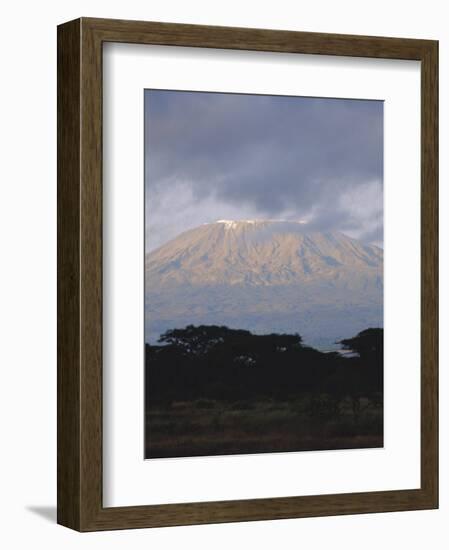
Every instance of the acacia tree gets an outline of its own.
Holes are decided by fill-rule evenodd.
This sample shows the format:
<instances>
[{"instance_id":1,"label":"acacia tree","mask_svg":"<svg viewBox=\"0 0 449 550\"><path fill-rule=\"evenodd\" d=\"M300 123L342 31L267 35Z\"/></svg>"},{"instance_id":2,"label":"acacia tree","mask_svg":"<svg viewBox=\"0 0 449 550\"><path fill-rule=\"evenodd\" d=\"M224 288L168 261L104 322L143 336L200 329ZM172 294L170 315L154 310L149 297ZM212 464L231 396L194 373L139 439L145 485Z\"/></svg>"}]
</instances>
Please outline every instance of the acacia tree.
<instances>
[{"instance_id":1,"label":"acacia tree","mask_svg":"<svg viewBox=\"0 0 449 550\"><path fill-rule=\"evenodd\" d=\"M383 356L383 328L370 328L361 332L354 337L349 339L345 339L338 342L347 350L351 350L357 353L362 359L377 360Z\"/></svg>"},{"instance_id":2,"label":"acacia tree","mask_svg":"<svg viewBox=\"0 0 449 550\"><path fill-rule=\"evenodd\" d=\"M280 334L254 335L250 331L238 329L232 329L225 326L207 325L189 325L182 329L172 329L165 332L159 339L159 343L170 345L186 354L205 355L214 350L224 351L224 347L235 354L263 355L267 353L280 353L301 347L302 339L299 334Z\"/></svg>"},{"instance_id":3,"label":"acacia tree","mask_svg":"<svg viewBox=\"0 0 449 550\"><path fill-rule=\"evenodd\" d=\"M251 337L250 331L230 329L226 326L208 325L201 325L199 326L189 325L182 329L173 329L166 331L157 342L170 345L187 354L203 355L209 352L213 349L231 338Z\"/></svg>"},{"instance_id":4,"label":"acacia tree","mask_svg":"<svg viewBox=\"0 0 449 550\"><path fill-rule=\"evenodd\" d=\"M349 385L354 414L358 415L360 411L360 398L364 396L368 398L370 403L378 404L382 402L383 378L383 329L379 328L371 328L361 332L352 338L340 341L344 349L351 350L358 354L359 358L351 360L353 365Z\"/></svg>"}]
</instances>

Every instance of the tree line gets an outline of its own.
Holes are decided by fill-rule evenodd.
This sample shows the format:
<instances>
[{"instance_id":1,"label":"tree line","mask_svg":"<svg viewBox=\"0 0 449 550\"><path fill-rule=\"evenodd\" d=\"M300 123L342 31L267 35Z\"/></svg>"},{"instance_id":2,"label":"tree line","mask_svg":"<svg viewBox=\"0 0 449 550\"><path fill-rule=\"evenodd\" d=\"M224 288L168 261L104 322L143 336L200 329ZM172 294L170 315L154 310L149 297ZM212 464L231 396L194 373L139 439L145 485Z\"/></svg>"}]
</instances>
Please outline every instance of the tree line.
<instances>
[{"instance_id":1,"label":"tree line","mask_svg":"<svg viewBox=\"0 0 449 550\"><path fill-rule=\"evenodd\" d=\"M326 409L337 414L342 400L349 399L356 415L363 397L378 405L382 403L383 385L383 328L370 328L338 343L343 349L352 352L345 356L337 352L326 353L305 345L299 334L272 334L258 335L246 330L232 329L225 326L190 325L184 328L168 330L159 338L158 345L145 345L145 395L147 407L166 406L176 401L191 401L202 399L229 401L290 400L309 397L311 411Z\"/></svg>"}]
</instances>

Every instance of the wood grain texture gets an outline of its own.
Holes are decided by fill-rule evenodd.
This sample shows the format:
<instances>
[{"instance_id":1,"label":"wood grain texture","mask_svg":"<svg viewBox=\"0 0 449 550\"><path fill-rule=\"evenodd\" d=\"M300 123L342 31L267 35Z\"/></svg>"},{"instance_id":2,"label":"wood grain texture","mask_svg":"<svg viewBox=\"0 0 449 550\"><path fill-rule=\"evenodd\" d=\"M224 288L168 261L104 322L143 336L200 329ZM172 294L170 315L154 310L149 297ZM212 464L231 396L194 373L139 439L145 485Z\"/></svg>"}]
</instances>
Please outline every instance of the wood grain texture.
<instances>
[{"instance_id":1,"label":"wood grain texture","mask_svg":"<svg viewBox=\"0 0 449 550\"><path fill-rule=\"evenodd\" d=\"M438 148L438 45L435 41L203 26L83 18L60 26L58 30L58 522L79 531L85 531L333 515L427 509L438 507L438 444L437 307L438 291L437 268L438 225L437 216ZM422 265L422 273L421 442L421 488L410 490L180 504L104 508L102 504L102 45L104 41L280 52L421 60L422 67Z\"/></svg>"},{"instance_id":2,"label":"wood grain texture","mask_svg":"<svg viewBox=\"0 0 449 550\"><path fill-rule=\"evenodd\" d=\"M433 42L426 51L421 63L421 487L432 495L437 506L438 500L438 42Z\"/></svg>"},{"instance_id":3,"label":"wood grain texture","mask_svg":"<svg viewBox=\"0 0 449 550\"><path fill-rule=\"evenodd\" d=\"M58 42L57 129L58 133L57 198L57 230L58 234L57 253L58 278L57 299L57 384L58 392L57 425L58 450L57 463L57 495L58 501L57 516L58 522L76 529L80 529L80 513L81 503L79 491L80 479L80 461L79 448L81 439L80 424L80 338L79 334L80 320L80 254L79 247L80 211L79 207L80 179L80 21L75 21L58 28Z\"/></svg>"},{"instance_id":4,"label":"wood grain texture","mask_svg":"<svg viewBox=\"0 0 449 550\"><path fill-rule=\"evenodd\" d=\"M214 26L204 26L153 22L82 18L83 27L94 31L100 39L104 41L196 47L278 52L365 57L376 57L398 59L421 59L430 42L426 40L318 33Z\"/></svg>"}]
</instances>

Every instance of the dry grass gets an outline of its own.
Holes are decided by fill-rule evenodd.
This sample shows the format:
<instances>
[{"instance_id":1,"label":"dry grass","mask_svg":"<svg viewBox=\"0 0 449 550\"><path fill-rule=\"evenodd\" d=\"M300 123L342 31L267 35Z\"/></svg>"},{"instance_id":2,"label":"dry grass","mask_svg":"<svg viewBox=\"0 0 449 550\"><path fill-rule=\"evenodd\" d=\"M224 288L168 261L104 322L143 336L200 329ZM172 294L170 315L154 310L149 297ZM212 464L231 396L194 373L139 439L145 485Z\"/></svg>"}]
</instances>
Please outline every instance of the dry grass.
<instances>
[{"instance_id":1,"label":"dry grass","mask_svg":"<svg viewBox=\"0 0 449 550\"><path fill-rule=\"evenodd\" d=\"M383 447L383 420L382 407L363 402L360 415L354 415L349 402L343 403L337 415L324 405L321 410L316 411L311 415L309 401L306 398L289 402L268 400L263 402L245 401L231 403L202 399L191 402L176 402L165 408L154 407L147 411L146 422L146 457L151 458L277 452Z\"/></svg>"}]
</instances>

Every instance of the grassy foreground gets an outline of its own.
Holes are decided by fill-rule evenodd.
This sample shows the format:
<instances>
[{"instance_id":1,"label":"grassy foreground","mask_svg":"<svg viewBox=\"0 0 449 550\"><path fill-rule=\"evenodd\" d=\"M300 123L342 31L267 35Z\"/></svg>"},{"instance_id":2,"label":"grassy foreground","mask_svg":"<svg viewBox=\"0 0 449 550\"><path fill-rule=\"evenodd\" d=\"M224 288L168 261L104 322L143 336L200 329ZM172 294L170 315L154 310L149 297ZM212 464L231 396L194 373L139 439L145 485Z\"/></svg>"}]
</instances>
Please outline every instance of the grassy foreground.
<instances>
[{"instance_id":1,"label":"grassy foreground","mask_svg":"<svg viewBox=\"0 0 449 550\"><path fill-rule=\"evenodd\" d=\"M192 401L178 401L163 407L150 407L146 413L146 458L198 456L257 453L383 447L383 407L370 400L361 399L358 410L354 412L353 405L349 399L340 403L336 412L333 401L326 395L287 401L266 400L253 402L245 401L230 402L204 399Z\"/></svg>"}]
</instances>

